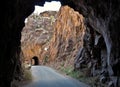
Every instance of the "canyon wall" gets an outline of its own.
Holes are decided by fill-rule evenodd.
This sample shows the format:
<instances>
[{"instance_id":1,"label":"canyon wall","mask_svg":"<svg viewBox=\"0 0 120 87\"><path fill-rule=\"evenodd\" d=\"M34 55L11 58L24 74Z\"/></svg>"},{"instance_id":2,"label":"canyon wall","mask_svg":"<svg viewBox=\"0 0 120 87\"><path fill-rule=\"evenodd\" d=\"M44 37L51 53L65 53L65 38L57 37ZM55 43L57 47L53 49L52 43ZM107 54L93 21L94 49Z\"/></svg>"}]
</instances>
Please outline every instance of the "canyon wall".
<instances>
[{"instance_id":1,"label":"canyon wall","mask_svg":"<svg viewBox=\"0 0 120 87\"><path fill-rule=\"evenodd\" d=\"M23 30L22 33L22 40L21 38L22 46L22 51L24 55L25 60L31 62L32 57L36 56L39 58L40 64L44 64L52 62L56 62L55 63L59 68L59 64L56 63L61 63L61 62L66 60L68 64L69 63L72 63L67 65L74 65L74 59L76 54L78 50L79 47L80 49L83 45L83 37L85 29L83 16L78 13L68 6L62 6L59 12L44 12L37 16L34 14L28 17L26 25ZM51 15L48 14L52 13L51 14Z\"/></svg>"},{"instance_id":2,"label":"canyon wall","mask_svg":"<svg viewBox=\"0 0 120 87\"><path fill-rule=\"evenodd\" d=\"M50 42L49 41L52 37L54 29L53 30L53 25L56 19L57 12L55 11L46 11L42 13L41 13L38 15L33 13L33 14L29 16L26 20L26 22L25 26L22 31L21 46L24 58L24 63L25 61L31 64L32 59L35 55L36 56L40 59L39 60L40 63L41 65L44 57L42 55L44 54L42 53L46 51L45 48L46 46L46 49L47 49L46 45Z\"/></svg>"},{"instance_id":3,"label":"canyon wall","mask_svg":"<svg viewBox=\"0 0 120 87\"><path fill-rule=\"evenodd\" d=\"M62 63L62 61L66 61L65 66L67 65L71 66L69 65L74 65L74 59L77 52L79 48L81 48L83 45L83 37L85 29L84 23L84 19L83 16L78 13L68 6L62 6L59 11L57 17L57 19L54 25L54 33L52 39L51 39L48 52L50 54L48 54L51 59L51 61L57 61L54 63ZM59 64L56 64L56 67L59 67Z\"/></svg>"}]
</instances>

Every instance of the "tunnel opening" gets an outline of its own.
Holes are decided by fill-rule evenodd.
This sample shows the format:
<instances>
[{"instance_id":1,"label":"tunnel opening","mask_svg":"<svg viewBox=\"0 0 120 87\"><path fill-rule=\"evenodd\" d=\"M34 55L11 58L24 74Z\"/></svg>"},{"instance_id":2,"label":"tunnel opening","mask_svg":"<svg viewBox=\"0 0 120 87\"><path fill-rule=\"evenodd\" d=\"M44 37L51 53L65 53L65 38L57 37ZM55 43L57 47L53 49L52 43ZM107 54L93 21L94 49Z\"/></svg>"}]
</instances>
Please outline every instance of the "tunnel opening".
<instances>
[{"instance_id":1,"label":"tunnel opening","mask_svg":"<svg viewBox=\"0 0 120 87\"><path fill-rule=\"evenodd\" d=\"M17 0L18 1L12 0L11 2L7 0L7 2L5 1L4 0L2 4L1 2L1 6L4 2L6 4L6 8L2 7L1 8L2 12L1 20L2 24L1 23L0 42L1 40L0 47L1 47L0 52L1 52L0 59L0 68L2 72L0 72L0 81L3 83L0 83L0 87L10 87L11 84L10 84L13 79L15 75L15 73L19 66L21 66L21 61L19 55L21 50L20 45L21 45L20 41L21 37L21 31L24 26L24 21L26 17L27 17L32 13L34 9L34 5L44 5L42 4L46 1L44 0L40 0L42 1L37 0L33 1L35 0L28 1L30 0L23 1ZM93 2L92 1L84 0L80 0L82 1L77 0L76 2L72 0L60 0L64 6L64 4L67 4L84 15L87 19L85 20L87 21L93 26L96 31L98 31L103 34L107 34L108 35L110 40L111 40L110 45L110 47L108 47L110 50L108 57L108 65L111 66L115 66L118 65L119 67L120 59L120 52L119 48L120 41L119 37L120 29L119 31L120 26L118 23L120 22L120 18L118 14L120 14L119 7L120 9L119 4L120 4L119 0L114 1L114 0L107 1L101 0L103 1L98 0L98 1L93 0ZM119 78L118 80L120 72L118 70L120 69L114 67L115 70L113 71L116 71L115 75L117 75L115 78L113 73L112 75L110 74L107 75L110 77L109 82L111 78L114 79L113 80L117 78L117 80L115 80L118 84ZM113 82L110 82L109 86L110 85L114 83ZM100 25L104 27L100 29ZM112 68L110 66L110 72L111 72ZM95 2L94 6L92 3ZM48 1L52 1L50 0L45 0ZM109 29L109 25L111 26ZM57 0L56 0L54 1L59 1ZM111 39L112 36L112 41ZM101 9L102 7L102 11ZM9 69L9 73L8 71Z\"/></svg>"},{"instance_id":2,"label":"tunnel opening","mask_svg":"<svg viewBox=\"0 0 120 87\"><path fill-rule=\"evenodd\" d=\"M36 56L35 56L31 59L32 65L39 65L40 63L39 62L39 58Z\"/></svg>"},{"instance_id":3,"label":"tunnel opening","mask_svg":"<svg viewBox=\"0 0 120 87\"><path fill-rule=\"evenodd\" d=\"M80 47L82 43L82 42L79 41L82 40L83 34L84 33L80 33L84 31L84 29L83 16L81 15L76 11L70 7L66 5L61 8L59 12L57 12L49 13L48 11L44 12L40 12L36 11L32 13L35 13L31 15L27 18L26 17L25 23L26 25L30 25L29 24L29 21L34 21L30 23L33 27L31 28L28 27L30 26L26 26L29 28L25 29L26 28L23 28L22 35L22 48L25 58L31 58L31 56L36 55L39 59L41 64L43 65L47 65L49 62L50 61L55 61L56 59L57 63L53 65L56 66L58 62L59 64L58 66L62 67L67 68L68 67L72 68L73 60L74 57L72 57L74 52L72 54L72 51L77 51L77 47ZM40 36L43 31L46 36L49 32L49 34L57 35L57 37L53 37L57 40L51 44L51 47L47 46L44 42ZM58 25L57 26L53 28L54 30L52 31L52 28L48 33L44 30L48 30L46 29L51 27L50 26L46 27L48 23L48 22L46 23L45 19L52 20L49 22L51 26L56 20L58 22L54 25ZM32 58L32 65L36 65L38 64L34 61L36 60ZM59 15L57 20L57 18L56 18L52 15L51 14ZM28 44L24 41L27 41L27 37L25 40L26 35L28 38L28 43L31 43L29 44ZM53 53L55 46L58 48L56 49L55 53ZM41 23L37 20L41 20L42 18L42 26ZM34 7L40 9L39 6L36 6ZM24 49L28 49L30 51L25 51ZM57 60L54 55L59 58ZM62 66L60 64L60 62L63 62ZM42 54L46 54L45 55L43 58ZM32 30L28 33L29 32L27 29ZM79 45L75 43L80 42ZM60 6L60 1L59 4L59 9L61 5ZM54 9L57 6L53 6ZM47 40L48 43L51 40ZM51 52L49 52L49 49L51 49ZM67 58L70 56L70 59ZM49 57L51 56L51 60ZM61 31L58 31L59 29ZM73 46L76 45L76 47ZM50 13L50 18L49 16ZM52 37L51 35L50 38ZM40 46L43 45L42 47ZM58 52L59 54L56 53ZM68 64L66 63L69 62ZM54 32L55 30L55 34ZM59 34L60 32L60 36ZM75 36L75 40L74 38ZM66 41L65 39L66 37ZM64 44L65 42L65 46ZM56 45L54 44L58 44ZM52 49L53 47L53 51ZM59 49L60 47L60 51ZM52 56L52 52L53 54ZM43 16L45 17L42 17ZM44 29L41 29L42 28ZM58 32L58 35L57 33ZM28 37L27 35L28 34ZM45 41L45 38L44 39ZM53 59L52 57L53 56ZM51 65L52 67L52 64Z\"/></svg>"},{"instance_id":4,"label":"tunnel opening","mask_svg":"<svg viewBox=\"0 0 120 87\"><path fill-rule=\"evenodd\" d=\"M53 43L52 42L51 47L47 47L47 45L43 46L43 48L39 50L35 50L40 48L39 47L39 46L32 48L34 46L27 47L25 48L29 49L31 47L30 52L32 53L23 53L26 55L28 54L29 56L27 57L32 58L30 56L33 55L33 54L37 56L40 60L40 61L42 60L41 64L43 65L47 65L49 62L50 61L57 61L55 62L54 62L54 66L56 66L61 67L65 69L70 67L72 70L73 59L74 57L72 56L76 54L73 54L82 44L83 43L79 41L82 40L84 29L83 16L81 15L76 11L70 7L68 6L63 6L60 10L58 14L59 15L57 20L52 16L50 16L50 18L52 21L52 22L56 21L58 22L54 25L58 25L54 28L56 29L54 35L57 35L57 37L54 37L55 39ZM38 37L43 30L40 29L44 24L45 22L44 18L42 26L36 20L32 23L36 25L32 25L37 27L35 28L38 28L33 30L35 31L29 35L30 39L29 39L32 45L34 42L35 41L31 39L33 35L33 33L36 32ZM45 18L49 18L49 16L47 16L46 12L41 12L40 15L39 15L39 11L38 13L36 12L37 14L34 15L33 13L32 17L34 18L43 19L39 16L44 16ZM30 18L27 18L26 23L27 25L30 20ZM38 40L36 37L33 39L41 41L42 40L38 38ZM43 57L41 57L43 53L44 54L46 55ZM49 52L49 49L51 49L51 52ZM32 59L32 62L36 61ZM39 24L36 26L37 22ZM44 29L45 31L48 27ZM40 44L36 44L41 46ZM47 25L47 24L45 25L46 27ZM31 31L33 29L32 27ZM46 33L45 33L46 35L48 34ZM76 47L73 46L76 45ZM45 51L42 51L43 49ZM52 65L53 64L49 65L52 66ZM24 28L23 31L25 30ZM26 34L30 34L28 33L27 33ZM41 50L41 53L38 52L40 52ZM51 53L50 55L48 54ZM51 60L50 58L51 55ZM62 63L64 64L59 64ZM38 7L37 5L36 7ZM52 24L51 22L50 24ZM51 33L50 31L49 33ZM26 36L28 35L24 35ZM25 46L24 44L23 46ZM24 50L22 51L24 52ZM32 64L34 64L33 62ZM25 40L26 42L26 39ZM76 44L77 43L79 44ZM69 57L71 58L68 58Z\"/></svg>"}]
</instances>

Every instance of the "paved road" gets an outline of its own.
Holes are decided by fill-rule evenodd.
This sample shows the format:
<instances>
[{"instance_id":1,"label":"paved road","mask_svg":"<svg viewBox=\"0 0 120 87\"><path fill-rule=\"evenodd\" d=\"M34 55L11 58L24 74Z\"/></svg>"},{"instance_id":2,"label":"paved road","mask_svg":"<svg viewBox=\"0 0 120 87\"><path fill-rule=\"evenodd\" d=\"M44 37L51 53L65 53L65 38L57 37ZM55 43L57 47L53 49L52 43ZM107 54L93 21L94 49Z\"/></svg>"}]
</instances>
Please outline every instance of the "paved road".
<instances>
[{"instance_id":1,"label":"paved road","mask_svg":"<svg viewBox=\"0 0 120 87\"><path fill-rule=\"evenodd\" d=\"M26 87L90 87L86 85L85 84L81 83L80 82L66 77L58 73L54 70L48 67L44 66L32 66L31 70L32 72L33 77L33 81L27 85L23 86Z\"/></svg>"}]
</instances>

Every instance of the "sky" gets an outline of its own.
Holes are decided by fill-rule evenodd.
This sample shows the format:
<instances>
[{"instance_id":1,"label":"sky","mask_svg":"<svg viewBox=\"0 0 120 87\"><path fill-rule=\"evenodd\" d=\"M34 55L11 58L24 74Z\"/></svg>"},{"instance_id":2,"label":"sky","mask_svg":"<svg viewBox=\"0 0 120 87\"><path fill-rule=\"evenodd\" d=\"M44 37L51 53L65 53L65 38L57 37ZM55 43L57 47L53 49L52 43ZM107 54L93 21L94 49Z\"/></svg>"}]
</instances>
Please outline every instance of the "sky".
<instances>
[{"instance_id":1,"label":"sky","mask_svg":"<svg viewBox=\"0 0 120 87\"><path fill-rule=\"evenodd\" d=\"M59 11L60 7L61 7L61 3L59 2L53 1L51 2L45 2L45 3L43 7L39 6L35 6L35 9L33 13L38 14L45 11Z\"/></svg>"}]
</instances>

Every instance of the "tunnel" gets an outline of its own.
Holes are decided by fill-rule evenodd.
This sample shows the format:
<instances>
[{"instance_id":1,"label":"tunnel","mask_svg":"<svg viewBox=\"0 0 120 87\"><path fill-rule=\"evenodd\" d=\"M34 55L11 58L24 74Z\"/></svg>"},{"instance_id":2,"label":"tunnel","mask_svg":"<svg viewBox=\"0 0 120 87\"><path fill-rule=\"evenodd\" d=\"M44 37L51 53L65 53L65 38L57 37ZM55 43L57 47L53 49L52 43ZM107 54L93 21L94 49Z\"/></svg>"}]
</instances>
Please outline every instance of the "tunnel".
<instances>
[{"instance_id":1,"label":"tunnel","mask_svg":"<svg viewBox=\"0 0 120 87\"><path fill-rule=\"evenodd\" d=\"M66 5L70 6L72 8L77 11L85 17L85 24L87 28L86 31L89 32L89 29L93 29L98 32L103 36L107 50L107 64L105 68L105 71L109 74L106 76L108 76L110 80L108 81L113 81L112 77L116 76L117 85L115 85L115 87L119 87L118 85L119 81L118 78L120 75L120 69L119 71L120 63L120 45L119 47L120 41L119 35L120 33L120 0L10 0L2 0L0 4L0 8L1 14L0 19L1 24L0 35L0 70L1 68L0 75L0 87L11 87L11 83L16 75L17 74L21 74L21 64L22 60L20 59L21 45L21 41L20 43L21 37L21 32L24 26L25 26L24 22L26 17L27 18L34 10L34 6L37 5L44 6L42 5L46 2L44 1L60 1L63 6ZM90 44L86 45L84 45L85 49L88 49L91 53L91 51L94 46ZM91 40L89 38L90 33L86 33L87 39L86 37L85 42L91 42ZM34 64L38 64L38 60L37 62ZM112 68L116 66L117 66L117 68Z\"/></svg>"},{"instance_id":2,"label":"tunnel","mask_svg":"<svg viewBox=\"0 0 120 87\"><path fill-rule=\"evenodd\" d=\"M35 57L31 57L33 58L31 59L32 65L39 65L39 60L37 56L33 56Z\"/></svg>"}]
</instances>

